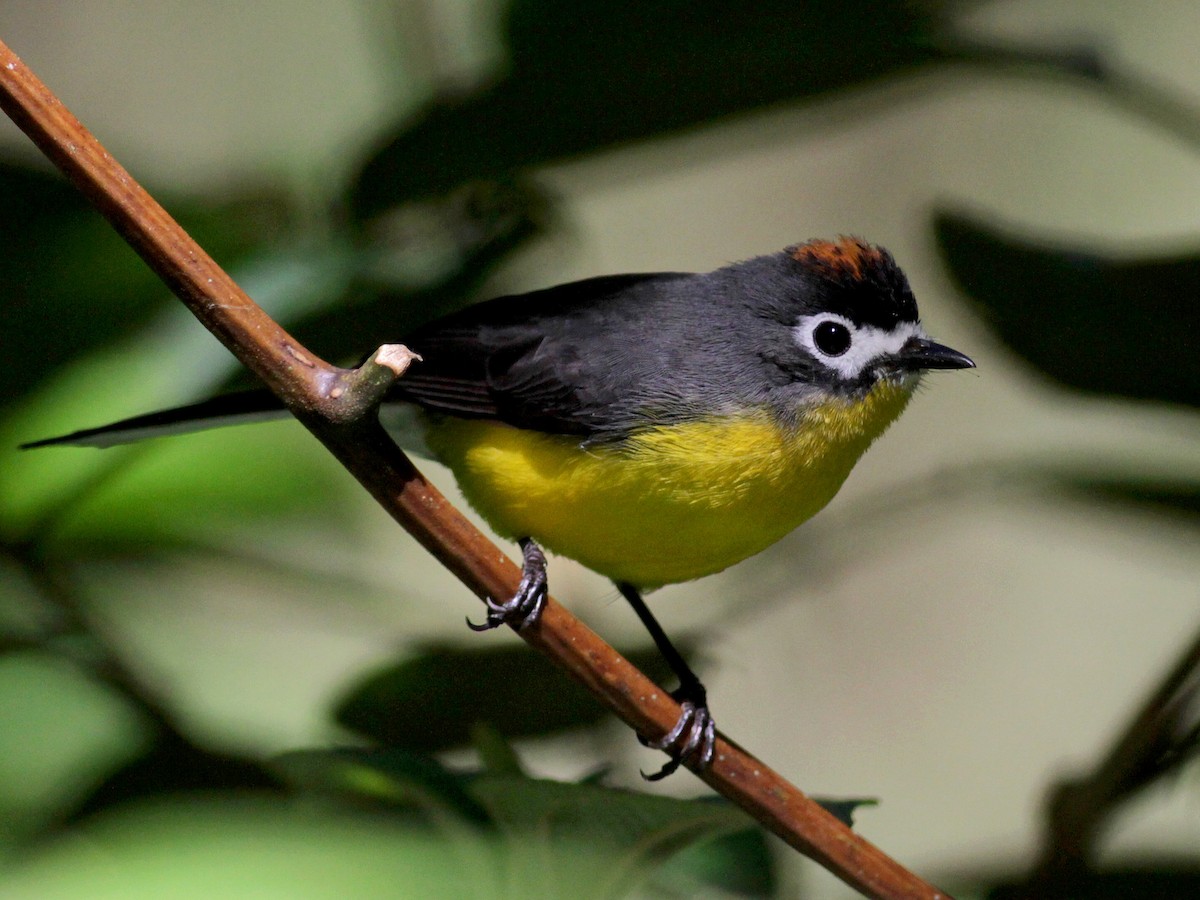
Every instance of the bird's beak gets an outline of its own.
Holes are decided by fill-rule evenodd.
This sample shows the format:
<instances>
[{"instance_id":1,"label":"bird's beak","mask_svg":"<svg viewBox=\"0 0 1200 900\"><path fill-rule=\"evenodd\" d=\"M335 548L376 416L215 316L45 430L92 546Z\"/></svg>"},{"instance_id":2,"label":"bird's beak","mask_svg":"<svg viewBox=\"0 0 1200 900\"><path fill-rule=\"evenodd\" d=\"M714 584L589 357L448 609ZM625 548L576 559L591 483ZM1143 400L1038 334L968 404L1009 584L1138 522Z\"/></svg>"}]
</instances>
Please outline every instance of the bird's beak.
<instances>
[{"instance_id":1,"label":"bird's beak","mask_svg":"<svg viewBox=\"0 0 1200 900\"><path fill-rule=\"evenodd\" d=\"M925 338L914 337L907 341L896 355L895 360L900 367L908 371L915 371L939 369L945 370L971 368L975 367L973 360L958 351Z\"/></svg>"}]
</instances>

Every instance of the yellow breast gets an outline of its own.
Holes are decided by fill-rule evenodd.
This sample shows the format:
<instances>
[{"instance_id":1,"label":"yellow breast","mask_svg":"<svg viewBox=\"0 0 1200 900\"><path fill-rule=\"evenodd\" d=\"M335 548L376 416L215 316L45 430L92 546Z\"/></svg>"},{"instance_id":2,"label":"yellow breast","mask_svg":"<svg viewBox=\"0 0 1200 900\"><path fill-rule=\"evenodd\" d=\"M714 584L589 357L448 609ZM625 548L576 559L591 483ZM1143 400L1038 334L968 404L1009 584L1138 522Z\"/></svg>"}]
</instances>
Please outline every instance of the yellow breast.
<instances>
[{"instance_id":1,"label":"yellow breast","mask_svg":"<svg viewBox=\"0 0 1200 900\"><path fill-rule=\"evenodd\" d=\"M763 550L820 510L832 499L863 452L902 411L912 392L906 387L880 382L863 400L834 400L808 410L796 427L783 427L765 410L743 417L722 417L643 430L620 444L581 448L579 438L526 431L490 421L443 418L431 422L427 441L436 455L454 472L467 499L501 535L513 538L531 536L549 550L569 557L610 578L648 588L710 575Z\"/></svg>"}]
</instances>

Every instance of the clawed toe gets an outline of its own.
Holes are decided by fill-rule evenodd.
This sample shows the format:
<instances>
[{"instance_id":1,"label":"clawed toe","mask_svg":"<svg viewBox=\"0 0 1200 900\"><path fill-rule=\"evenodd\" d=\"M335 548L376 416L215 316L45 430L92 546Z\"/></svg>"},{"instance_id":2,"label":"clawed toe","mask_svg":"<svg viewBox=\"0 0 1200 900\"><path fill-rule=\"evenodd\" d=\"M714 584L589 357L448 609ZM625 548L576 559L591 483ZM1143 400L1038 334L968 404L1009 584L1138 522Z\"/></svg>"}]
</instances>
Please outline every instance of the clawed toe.
<instances>
[{"instance_id":1,"label":"clawed toe","mask_svg":"<svg viewBox=\"0 0 1200 900\"><path fill-rule=\"evenodd\" d=\"M709 767L715 756L716 732L714 720L708 709L705 688L650 613L636 588L624 582L615 583L646 626L659 650L680 680L680 687L670 694L681 706L679 718L667 734L655 742L638 737L645 746L666 752L670 758L657 773L642 776L649 781L659 781L671 775L686 763L701 771ZM505 602L498 602L490 598L486 599L487 613L484 623L476 623L467 618L468 627L480 633L508 624L521 631L537 622L546 604L548 594L545 556L540 547L529 537L519 540L523 555L522 578L513 597Z\"/></svg>"},{"instance_id":2,"label":"clawed toe","mask_svg":"<svg viewBox=\"0 0 1200 900\"><path fill-rule=\"evenodd\" d=\"M506 602L498 602L490 598L485 599L488 610L485 622L476 623L467 618L467 626L478 632L490 630L506 624L511 624L519 631L535 623L542 613L548 593L545 556L539 546L531 539L521 539L520 544L523 554L522 579L514 596Z\"/></svg>"},{"instance_id":3,"label":"clawed toe","mask_svg":"<svg viewBox=\"0 0 1200 900\"><path fill-rule=\"evenodd\" d=\"M667 752L671 758L655 774L640 773L646 781L659 781L673 774L686 761L693 761L700 770L708 769L715 755L716 732L714 720L706 705L683 700L681 704L681 713L673 728L659 740L653 741L642 739L642 743L649 748Z\"/></svg>"}]
</instances>

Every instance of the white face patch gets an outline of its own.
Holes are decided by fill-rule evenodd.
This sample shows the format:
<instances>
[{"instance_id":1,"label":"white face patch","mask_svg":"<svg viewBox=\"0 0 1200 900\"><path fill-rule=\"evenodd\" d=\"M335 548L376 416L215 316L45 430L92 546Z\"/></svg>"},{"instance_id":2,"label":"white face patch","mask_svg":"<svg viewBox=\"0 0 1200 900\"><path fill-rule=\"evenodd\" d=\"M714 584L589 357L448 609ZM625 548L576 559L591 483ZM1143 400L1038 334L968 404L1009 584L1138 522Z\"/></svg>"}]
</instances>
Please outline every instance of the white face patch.
<instances>
[{"instance_id":1,"label":"white face patch","mask_svg":"<svg viewBox=\"0 0 1200 900\"><path fill-rule=\"evenodd\" d=\"M792 331L795 342L822 364L847 380L855 379L883 358L898 353L910 339L927 337L920 325L913 322L899 322L891 331L868 325L857 326L846 317L831 313L819 313L802 317Z\"/></svg>"}]
</instances>

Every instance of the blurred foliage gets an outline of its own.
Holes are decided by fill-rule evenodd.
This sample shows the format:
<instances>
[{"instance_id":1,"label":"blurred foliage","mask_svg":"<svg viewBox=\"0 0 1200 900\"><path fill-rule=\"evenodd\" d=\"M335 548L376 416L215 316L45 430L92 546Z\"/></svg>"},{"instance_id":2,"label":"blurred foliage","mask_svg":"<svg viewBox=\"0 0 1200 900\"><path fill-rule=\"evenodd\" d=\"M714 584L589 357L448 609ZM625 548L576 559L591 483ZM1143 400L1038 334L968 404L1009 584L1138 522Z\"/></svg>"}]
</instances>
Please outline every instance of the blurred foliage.
<instances>
[{"instance_id":1,"label":"blurred foliage","mask_svg":"<svg viewBox=\"0 0 1200 900\"><path fill-rule=\"evenodd\" d=\"M146 268L61 178L13 163L0 165L0 216L10 224L0 245L5 391L0 406L0 894L13 898L168 896L493 896L521 885L520 896L619 896L633 888L665 896L770 897L778 888L763 834L724 803L676 800L531 778L508 739L591 729L604 715L587 697L526 651L421 647L349 685L330 716L372 744L370 749L302 752L274 760L191 733L188 716L118 628L112 571L213 562L230 549L276 576L311 580L314 560L275 556L264 533L347 516L341 476L298 430L265 429L236 442L212 434L105 452L15 453L16 443L244 383L220 348L183 316ZM1094 53L990 47L957 40L951 25L962 3L902 0L859 3L588 2L568 4L513 0L504 24L508 66L492 82L433 102L379 134L333 205L316 216L296 198L251 191L223 200L156 195L253 296L320 355L346 361L470 300L493 268L555 225L553 203L537 185L535 166L693 127L768 105L824 98L934 66L967 60L1105 81ZM1016 355L1069 389L1194 405L1200 394L1200 354L1178 340L1198 274L1194 259L1146 260L1050 247L958 215L943 214L936 224L950 270ZM1153 489L1112 481L1083 485L1089 494L1195 514L1195 484ZM489 769L481 773L450 770L428 754L471 743ZM361 591L354 579L322 571L331 598ZM656 660L634 652L638 665L662 678ZM174 584L163 583L158 600L176 601ZM833 806L848 820L858 800Z\"/></svg>"},{"instance_id":2,"label":"blurred foliage","mask_svg":"<svg viewBox=\"0 0 1200 900\"><path fill-rule=\"evenodd\" d=\"M0 282L4 287L4 302L0 307L0 334L4 335L6 390L0 401L2 407L36 389L55 370L91 351L143 330L167 304L175 302L150 270L74 188L58 176L0 161L0 215L6 223L21 222L21 228L7 228L0 258ZM282 210L270 198L245 196L228 203L187 202L171 205L176 217L213 255L236 264L253 246L261 246L277 226ZM53 340L47 340L46 323L53 323Z\"/></svg>"},{"instance_id":3,"label":"blurred foliage","mask_svg":"<svg viewBox=\"0 0 1200 900\"><path fill-rule=\"evenodd\" d=\"M308 791L395 809L456 837L503 844L504 881L532 891L534 896L624 896L626 892L669 860L672 870L657 875L678 892L686 885L709 896L770 897L774 888L773 868L764 835L734 807L723 799L682 800L618 790L591 783L567 784L503 772L456 773L421 755L399 750L345 750L333 752L312 751L284 755L275 764L284 776ZM692 846L704 852L686 853Z\"/></svg>"},{"instance_id":4,"label":"blurred foliage","mask_svg":"<svg viewBox=\"0 0 1200 900\"><path fill-rule=\"evenodd\" d=\"M738 810L725 802L691 801L635 794L589 785L574 785L482 774L468 778L445 771L433 778L428 760L348 752L282 758L277 767L295 783L296 798L224 793L125 805L11 861L3 886L5 898L250 897L589 897L621 897L638 888L641 896L665 894L654 882L669 874L670 889L696 890L708 897L771 897L775 887L764 837Z\"/></svg>"},{"instance_id":5,"label":"blurred foliage","mask_svg":"<svg viewBox=\"0 0 1200 900\"><path fill-rule=\"evenodd\" d=\"M944 211L934 216L937 240L953 280L1008 349L1039 374L1068 389L1102 397L1155 402L1193 408L1200 406L1200 310L1193 299L1200 288L1200 252L1146 255L1138 252L1105 252L1020 235L1015 229L984 221L980 216ZM1183 480L1168 482L1158 473L1143 472L1125 476L1062 469L1050 476L1066 488L1095 499L1143 507L1148 513L1167 512L1185 515L1200 513L1200 483Z\"/></svg>"},{"instance_id":6,"label":"blurred foliage","mask_svg":"<svg viewBox=\"0 0 1200 900\"><path fill-rule=\"evenodd\" d=\"M1104 251L1028 235L1010 225L1002 226L978 214L943 211L934 216L936 237L952 279L1005 346L1039 375L1072 392L1124 401L1149 401L1193 411L1200 405L1200 310L1194 299L1200 288L1200 251L1150 254L1139 248ZM1060 784L1047 808L1056 840L1043 848L1044 866L1028 880L1016 881L996 890L995 897L1192 896L1195 892L1194 861L1170 861L1135 871L1093 871L1095 848L1116 813L1133 796L1188 765L1200 749L1196 694L1200 687L1199 657L1185 655L1104 761L1093 772ZM1146 517L1167 518L1195 527L1200 525L1200 481L1193 473L1140 470L1105 471L1092 459L1053 464L1030 463L1022 475L1032 485L1087 504L1101 504Z\"/></svg>"},{"instance_id":7,"label":"blurred foliage","mask_svg":"<svg viewBox=\"0 0 1200 900\"><path fill-rule=\"evenodd\" d=\"M934 232L947 269L956 286L1007 349L1037 375L1072 393L1118 401L1147 401L1181 408L1187 415L1200 406L1200 309L1195 299L1200 287L1200 249L1147 253L1142 247L1100 250L1064 240L1048 240L1011 225L1001 225L982 214L943 209L934 214ZM1121 809L1131 798L1178 772L1200 753L1200 644L1192 644L1093 770L1057 783L1046 804L1047 834L1039 862L1027 876L983 880L1000 883L987 895L995 898L1192 897L1197 890L1196 860L1164 860L1112 871L1099 863L1097 849ZM1200 481L1194 472L1165 475L1148 464L1144 470L1103 471L1094 460L1073 460L1053 466L1031 461L1019 473L1030 484L1085 503L1120 507L1140 515L1200 524ZM1183 105L1166 99L1151 103L1154 119L1168 117L1176 133L1196 135L1197 122L1179 122ZM1122 96L1149 100L1144 88L1125 79Z\"/></svg>"},{"instance_id":8,"label":"blurred foliage","mask_svg":"<svg viewBox=\"0 0 1200 900\"><path fill-rule=\"evenodd\" d=\"M481 181L502 180L534 166L696 126L769 105L827 97L948 63L963 62L1104 82L1110 74L1093 48L1072 46L1031 48L984 43L965 38L953 29L954 14L973 4L959 0L878 0L838 5L807 0L771 0L735 7L714 2L603 0L558 4L535 0L512 0L505 23L507 68L496 80L473 91L436 99L416 119L387 135L367 161L350 196L354 217L368 220L393 207Z\"/></svg>"},{"instance_id":9,"label":"blurred foliage","mask_svg":"<svg viewBox=\"0 0 1200 900\"><path fill-rule=\"evenodd\" d=\"M1151 865L1112 872L1098 872L1076 873L1061 879L1039 881L1033 884L1023 882L999 885L986 895L989 900L1093 900L1127 900L1134 897L1143 900L1188 900L1200 893L1200 872L1186 861L1167 859Z\"/></svg>"},{"instance_id":10,"label":"blurred foliage","mask_svg":"<svg viewBox=\"0 0 1200 900\"><path fill-rule=\"evenodd\" d=\"M1040 372L1063 386L1099 395L1200 406L1200 303L1200 249L1167 257L1119 255L1035 240L962 214L942 213L934 220L937 238L952 277L1009 349Z\"/></svg>"},{"instance_id":11,"label":"blurred foliage","mask_svg":"<svg viewBox=\"0 0 1200 900\"><path fill-rule=\"evenodd\" d=\"M1106 500L1119 505L1125 505L1156 513L1178 514L1193 525L1200 525L1200 483L1179 481L1175 482L1148 479L1090 476L1068 473L1060 477L1060 484L1092 500Z\"/></svg>"},{"instance_id":12,"label":"blurred foliage","mask_svg":"<svg viewBox=\"0 0 1200 900\"><path fill-rule=\"evenodd\" d=\"M771 1L740 6L672 0L650 4L626 0L587 0L570 4L517 0L510 5L506 26L507 70L498 81L476 92L435 102L412 124L389 137L367 163L352 201L356 217L369 218L394 205L448 191L460 184L499 177L534 165L689 126L767 104L806 98L904 72L941 58L935 43L945 32L942 16L948 4L879 0L857 4L826 4Z\"/></svg>"},{"instance_id":13,"label":"blurred foliage","mask_svg":"<svg viewBox=\"0 0 1200 900\"><path fill-rule=\"evenodd\" d=\"M477 727L483 724L508 739L541 735L597 725L608 716L589 694L543 657L521 645L514 647L462 649L444 646L428 647L414 657L369 675L334 709L337 722L361 735L386 745L429 753L466 745ZM672 674L652 646L623 654L656 683L666 683ZM463 690L463 685L487 685L485 690ZM681 641L680 651L691 656L688 644Z\"/></svg>"}]
</instances>

